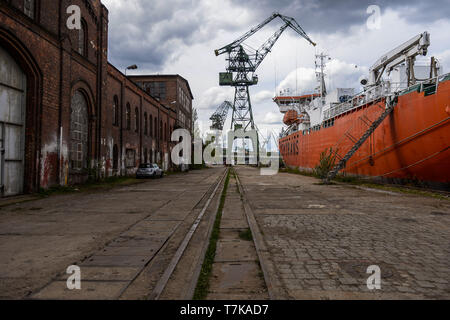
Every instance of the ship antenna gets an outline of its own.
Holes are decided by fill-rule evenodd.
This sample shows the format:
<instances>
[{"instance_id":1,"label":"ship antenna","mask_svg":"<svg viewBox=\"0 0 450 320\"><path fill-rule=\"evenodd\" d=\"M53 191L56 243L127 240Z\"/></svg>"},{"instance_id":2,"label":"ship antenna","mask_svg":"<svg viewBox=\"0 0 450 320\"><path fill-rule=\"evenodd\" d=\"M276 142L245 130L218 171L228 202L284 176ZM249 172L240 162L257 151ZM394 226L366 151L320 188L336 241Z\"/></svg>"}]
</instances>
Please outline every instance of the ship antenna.
<instances>
[{"instance_id":1,"label":"ship antenna","mask_svg":"<svg viewBox=\"0 0 450 320\"><path fill-rule=\"evenodd\" d=\"M316 60L315 64L316 68L316 76L319 83L319 93L322 99L327 95L327 92L325 82L325 78L326 58L329 58L329 55L323 52L319 54L316 54Z\"/></svg>"}]
</instances>

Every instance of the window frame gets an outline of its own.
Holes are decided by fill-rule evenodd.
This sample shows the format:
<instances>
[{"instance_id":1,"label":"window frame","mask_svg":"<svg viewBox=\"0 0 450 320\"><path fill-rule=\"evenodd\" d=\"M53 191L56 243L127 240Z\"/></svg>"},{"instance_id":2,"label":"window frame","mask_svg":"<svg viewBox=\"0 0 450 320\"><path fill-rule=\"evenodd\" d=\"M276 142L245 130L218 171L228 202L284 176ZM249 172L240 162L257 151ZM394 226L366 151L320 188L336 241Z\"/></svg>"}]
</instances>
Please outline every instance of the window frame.
<instances>
[{"instance_id":1,"label":"window frame","mask_svg":"<svg viewBox=\"0 0 450 320\"><path fill-rule=\"evenodd\" d=\"M127 103L126 108L126 130L131 130L131 107L129 103Z\"/></svg>"},{"instance_id":2,"label":"window frame","mask_svg":"<svg viewBox=\"0 0 450 320\"><path fill-rule=\"evenodd\" d=\"M144 135L148 135L148 116L146 111L144 114Z\"/></svg>"},{"instance_id":3,"label":"window frame","mask_svg":"<svg viewBox=\"0 0 450 320\"><path fill-rule=\"evenodd\" d=\"M119 99L117 95L115 95L113 99L113 126L119 126Z\"/></svg>"},{"instance_id":4,"label":"window frame","mask_svg":"<svg viewBox=\"0 0 450 320\"><path fill-rule=\"evenodd\" d=\"M138 133L139 133L140 127L140 119L139 108L137 107L135 107L135 132Z\"/></svg>"},{"instance_id":5,"label":"window frame","mask_svg":"<svg viewBox=\"0 0 450 320\"><path fill-rule=\"evenodd\" d=\"M36 21L38 20L38 12L39 0L27 0L23 0L23 13L29 18ZM32 7L30 11L29 11L25 8L27 7L26 5L27 1L28 1L31 3Z\"/></svg>"},{"instance_id":6,"label":"window frame","mask_svg":"<svg viewBox=\"0 0 450 320\"><path fill-rule=\"evenodd\" d=\"M81 56L86 57L88 57L88 34L89 36L88 27L86 21L83 19L81 19L81 29L78 30L77 53L78 52ZM80 47L81 44L84 47ZM83 36L83 39L80 37Z\"/></svg>"}]
</instances>

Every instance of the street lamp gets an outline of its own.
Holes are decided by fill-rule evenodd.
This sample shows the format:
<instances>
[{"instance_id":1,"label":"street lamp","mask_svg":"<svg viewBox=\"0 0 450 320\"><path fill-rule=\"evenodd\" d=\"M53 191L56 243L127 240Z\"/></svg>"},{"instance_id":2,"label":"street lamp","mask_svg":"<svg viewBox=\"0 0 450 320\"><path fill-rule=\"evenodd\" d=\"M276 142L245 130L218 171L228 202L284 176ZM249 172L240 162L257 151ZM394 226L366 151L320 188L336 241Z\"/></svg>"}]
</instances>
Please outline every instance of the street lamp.
<instances>
[{"instance_id":1,"label":"street lamp","mask_svg":"<svg viewBox=\"0 0 450 320\"><path fill-rule=\"evenodd\" d=\"M127 70L134 70L138 69L138 67L135 63L134 65L128 66L125 71L125 75L127 75Z\"/></svg>"}]
</instances>

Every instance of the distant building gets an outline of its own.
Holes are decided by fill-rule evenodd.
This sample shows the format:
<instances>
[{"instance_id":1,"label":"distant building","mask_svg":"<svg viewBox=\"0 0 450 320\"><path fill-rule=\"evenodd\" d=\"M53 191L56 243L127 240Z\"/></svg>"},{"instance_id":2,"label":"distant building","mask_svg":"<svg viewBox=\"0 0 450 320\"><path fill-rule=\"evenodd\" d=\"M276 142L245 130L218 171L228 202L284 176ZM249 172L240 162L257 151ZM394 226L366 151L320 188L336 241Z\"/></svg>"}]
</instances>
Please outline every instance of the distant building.
<instances>
[{"instance_id":1,"label":"distant building","mask_svg":"<svg viewBox=\"0 0 450 320\"><path fill-rule=\"evenodd\" d=\"M186 79L179 75L139 75L137 76L128 76L128 78L134 82L149 94L157 99L162 104L176 110L177 116L177 128L183 128L192 132L193 125L192 120L192 102L194 98L188 82Z\"/></svg>"}]
</instances>

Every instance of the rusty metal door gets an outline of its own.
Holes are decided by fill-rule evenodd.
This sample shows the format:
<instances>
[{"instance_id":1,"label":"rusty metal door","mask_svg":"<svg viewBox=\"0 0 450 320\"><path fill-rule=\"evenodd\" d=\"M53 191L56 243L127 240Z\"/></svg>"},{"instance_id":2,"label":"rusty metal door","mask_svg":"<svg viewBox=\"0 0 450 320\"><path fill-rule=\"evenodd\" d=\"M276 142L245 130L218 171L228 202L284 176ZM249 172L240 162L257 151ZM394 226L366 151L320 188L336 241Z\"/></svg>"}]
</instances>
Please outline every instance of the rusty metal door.
<instances>
[{"instance_id":1,"label":"rusty metal door","mask_svg":"<svg viewBox=\"0 0 450 320\"><path fill-rule=\"evenodd\" d=\"M24 175L25 122L26 88L26 76L20 67L8 53L4 49L0 47L0 189L1 187L0 196L9 196L23 193Z\"/></svg>"}]
</instances>

